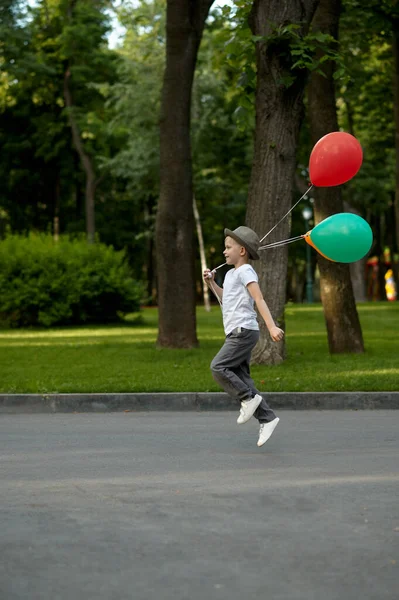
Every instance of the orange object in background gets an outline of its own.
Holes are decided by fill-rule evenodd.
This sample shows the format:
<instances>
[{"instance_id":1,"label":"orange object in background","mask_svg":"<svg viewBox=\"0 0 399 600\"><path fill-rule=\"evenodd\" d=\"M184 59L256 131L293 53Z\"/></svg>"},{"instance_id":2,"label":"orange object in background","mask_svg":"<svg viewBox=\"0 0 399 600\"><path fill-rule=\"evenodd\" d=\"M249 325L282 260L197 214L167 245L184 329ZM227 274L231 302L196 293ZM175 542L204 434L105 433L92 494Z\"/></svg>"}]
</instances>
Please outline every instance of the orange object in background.
<instances>
[{"instance_id":1,"label":"orange object in background","mask_svg":"<svg viewBox=\"0 0 399 600\"><path fill-rule=\"evenodd\" d=\"M396 284L393 276L393 272L392 269L388 269L388 270L385 274L385 279L386 283L385 286L386 294L388 301L394 301L397 299L397 295Z\"/></svg>"},{"instance_id":2,"label":"orange object in background","mask_svg":"<svg viewBox=\"0 0 399 600\"><path fill-rule=\"evenodd\" d=\"M367 297L369 301L378 301L382 299L388 299L388 301L394 301L398 300L397 289L397 285L394 278L392 266L397 267L399 263L399 255L397 254L391 255L390 249L386 246L379 262L378 256L374 255L370 256L366 263L366 273ZM379 275L379 268L382 268L384 274L382 278ZM381 293L380 286L384 284L384 278L385 282L384 288Z\"/></svg>"}]
</instances>

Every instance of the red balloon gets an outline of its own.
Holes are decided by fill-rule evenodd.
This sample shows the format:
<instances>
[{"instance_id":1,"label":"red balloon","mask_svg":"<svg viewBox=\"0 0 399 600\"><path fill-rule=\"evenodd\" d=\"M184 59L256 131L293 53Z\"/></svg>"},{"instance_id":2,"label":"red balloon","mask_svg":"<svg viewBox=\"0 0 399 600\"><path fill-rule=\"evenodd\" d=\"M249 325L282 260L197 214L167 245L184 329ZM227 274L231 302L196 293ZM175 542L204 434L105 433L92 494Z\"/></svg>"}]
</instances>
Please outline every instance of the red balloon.
<instances>
[{"instance_id":1,"label":"red balloon","mask_svg":"<svg viewBox=\"0 0 399 600\"><path fill-rule=\"evenodd\" d=\"M324 136L315 144L310 157L309 167L310 179L313 185L320 187L335 186L345 183L355 176L362 164L363 154L361 146L358 140L353 136L345 132L333 132Z\"/></svg>"}]
</instances>

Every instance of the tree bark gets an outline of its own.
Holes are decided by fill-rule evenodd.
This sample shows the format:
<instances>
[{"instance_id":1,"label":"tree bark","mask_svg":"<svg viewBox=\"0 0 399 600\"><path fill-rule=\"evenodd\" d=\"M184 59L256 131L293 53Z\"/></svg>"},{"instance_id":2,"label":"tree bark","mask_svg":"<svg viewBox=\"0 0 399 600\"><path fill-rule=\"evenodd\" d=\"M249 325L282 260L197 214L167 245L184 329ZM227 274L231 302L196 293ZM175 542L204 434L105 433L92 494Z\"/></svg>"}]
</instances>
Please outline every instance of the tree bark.
<instances>
[{"instance_id":1,"label":"tree bark","mask_svg":"<svg viewBox=\"0 0 399 600\"><path fill-rule=\"evenodd\" d=\"M330 261L318 255L321 295L327 329L330 353L360 353L364 351L363 338L353 293L349 265ZM324 77L314 71L311 76L308 91L310 128L313 145L323 136L330 132L338 130L333 73L335 68L330 60L323 64ZM343 204L340 187L327 187L315 189L315 220L316 224L335 213L343 212ZM313 21L313 29L328 33L337 39L341 4L340 0L321 0Z\"/></svg>"},{"instance_id":2,"label":"tree bark","mask_svg":"<svg viewBox=\"0 0 399 600\"><path fill-rule=\"evenodd\" d=\"M214 0L167 0L166 45L166 65L163 84L160 125L160 194L156 222L156 249L158 276L159 329L157 343L161 347L189 348L197 346L195 303L195 274L194 263L195 249L191 153L190 134L190 117L192 86L198 51L206 18Z\"/></svg>"},{"instance_id":3,"label":"tree bark","mask_svg":"<svg viewBox=\"0 0 399 600\"><path fill-rule=\"evenodd\" d=\"M273 44L262 41L257 43L256 56L257 64L256 117L254 156L249 188L246 224L257 232L262 238L290 208L292 203L294 174L296 166L296 150L300 125L303 114L303 97L307 74L304 70L292 72L293 61L285 41ZM319 0L292 1L288 0L254 0L250 17L250 25L253 35L266 36L271 33L271 24L279 26L291 23L301 24L300 34L306 33ZM262 251L259 272L259 283L273 317L283 328L288 254L287 247ZM252 359L254 363L275 364L285 359L285 342L273 343L265 326L261 321L260 328L260 339L252 354ZM290 221L287 217L264 242L268 243L289 237ZM294 82L287 88L282 82L283 76L296 75Z\"/></svg>"}]
</instances>

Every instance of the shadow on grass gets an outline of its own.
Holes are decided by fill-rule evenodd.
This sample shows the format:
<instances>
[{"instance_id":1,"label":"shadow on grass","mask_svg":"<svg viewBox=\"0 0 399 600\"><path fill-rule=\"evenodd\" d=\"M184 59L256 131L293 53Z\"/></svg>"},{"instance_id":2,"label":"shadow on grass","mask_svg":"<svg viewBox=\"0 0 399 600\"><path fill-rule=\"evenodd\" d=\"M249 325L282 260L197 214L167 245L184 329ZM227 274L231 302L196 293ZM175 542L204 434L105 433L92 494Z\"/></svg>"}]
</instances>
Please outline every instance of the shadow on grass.
<instances>
[{"instance_id":1,"label":"shadow on grass","mask_svg":"<svg viewBox=\"0 0 399 600\"><path fill-rule=\"evenodd\" d=\"M35 335L41 333L48 334L52 332L67 331L89 331L119 328L117 329L134 329L138 327L144 327L156 330L158 327L157 315L154 308L154 314L141 312L139 313L132 313L117 321L110 323L92 323L75 325L58 325L49 327L39 326L30 326L19 328L7 327L0 324L0 336L9 334L10 336L19 332L29 332Z\"/></svg>"}]
</instances>

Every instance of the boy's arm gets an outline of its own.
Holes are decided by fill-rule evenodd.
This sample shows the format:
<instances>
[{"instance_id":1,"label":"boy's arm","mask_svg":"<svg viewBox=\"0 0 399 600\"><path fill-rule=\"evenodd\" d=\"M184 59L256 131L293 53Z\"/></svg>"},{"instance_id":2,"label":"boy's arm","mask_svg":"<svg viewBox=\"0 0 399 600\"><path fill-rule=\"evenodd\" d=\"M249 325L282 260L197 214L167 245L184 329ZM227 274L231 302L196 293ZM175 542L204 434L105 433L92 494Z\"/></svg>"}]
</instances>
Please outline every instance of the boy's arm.
<instances>
[{"instance_id":1,"label":"boy's arm","mask_svg":"<svg viewBox=\"0 0 399 600\"><path fill-rule=\"evenodd\" d=\"M284 331L275 325L273 318L267 305L264 299L261 291L259 286L257 282L252 282L247 285L248 291L255 302L259 312L263 319L269 331L273 341L281 341L284 335Z\"/></svg>"},{"instance_id":2,"label":"boy's arm","mask_svg":"<svg viewBox=\"0 0 399 600\"><path fill-rule=\"evenodd\" d=\"M217 285L214 279L214 274L210 269L206 269L203 273L203 280L214 293L216 295L217 295L220 300L222 300L223 296L223 288Z\"/></svg>"}]
</instances>

